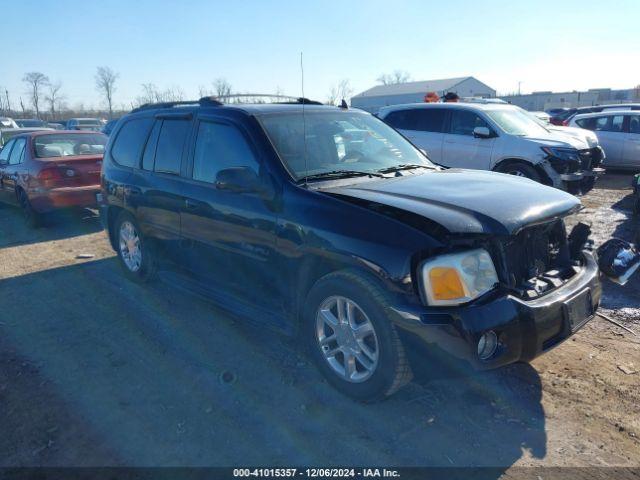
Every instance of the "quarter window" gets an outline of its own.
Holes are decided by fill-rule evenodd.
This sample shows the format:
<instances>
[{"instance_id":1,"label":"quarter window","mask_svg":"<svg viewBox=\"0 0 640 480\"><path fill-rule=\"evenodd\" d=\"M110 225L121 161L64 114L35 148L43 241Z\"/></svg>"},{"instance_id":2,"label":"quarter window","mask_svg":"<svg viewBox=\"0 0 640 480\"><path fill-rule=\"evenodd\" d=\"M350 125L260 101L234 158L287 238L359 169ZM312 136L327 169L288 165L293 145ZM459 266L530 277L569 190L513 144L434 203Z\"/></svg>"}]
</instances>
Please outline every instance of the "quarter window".
<instances>
[{"instance_id":1,"label":"quarter window","mask_svg":"<svg viewBox=\"0 0 640 480\"><path fill-rule=\"evenodd\" d=\"M154 171L159 172L173 174L179 174L183 149L186 138L191 122L188 120L173 120L165 119L162 124L157 143L155 159Z\"/></svg>"},{"instance_id":2,"label":"quarter window","mask_svg":"<svg viewBox=\"0 0 640 480\"><path fill-rule=\"evenodd\" d=\"M16 165L22 163L24 156L25 147L26 143L26 139L20 138L15 141L14 147L11 152L8 163L11 165Z\"/></svg>"},{"instance_id":3,"label":"quarter window","mask_svg":"<svg viewBox=\"0 0 640 480\"><path fill-rule=\"evenodd\" d=\"M226 124L203 121L199 125L196 142L194 157L193 179L214 184L217 175L220 170L233 167L248 167L258 173L259 165L247 141L243 135L236 127Z\"/></svg>"},{"instance_id":4,"label":"quarter window","mask_svg":"<svg viewBox=\"0 0 640 480\"><path fill-rule=\"evenodd\" d=\"M153 118L148 117L129 120L123 125L119 132L111 149L111 154L114 160L120 165L128 167L139 167L141 153L153 122Z\"/></svg>"}]
</instances>

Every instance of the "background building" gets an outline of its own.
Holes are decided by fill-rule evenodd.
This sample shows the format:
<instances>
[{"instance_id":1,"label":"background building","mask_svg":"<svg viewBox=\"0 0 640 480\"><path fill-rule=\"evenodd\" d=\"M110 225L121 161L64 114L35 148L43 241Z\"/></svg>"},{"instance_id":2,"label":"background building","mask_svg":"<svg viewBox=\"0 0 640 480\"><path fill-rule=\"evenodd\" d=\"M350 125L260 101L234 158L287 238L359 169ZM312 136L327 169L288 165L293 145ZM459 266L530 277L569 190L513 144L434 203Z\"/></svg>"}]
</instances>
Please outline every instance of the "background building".
<instances>
[{"instance_id":1,"label":"background building","mask_svg":"<svg viewBox=\"0 0 640 480\"><path fill-rule=\"evenodd\" d=\"M601 104L630 103L640 102L640 88L618 90L614 90L607 88L591 89L586 91L558 92L542 91L524 95L514 95L500 96L503 100L531 111L542 111L554 108L568 108L597 105Z\"/></svg>"},{"instance_id":2,"label":"background building","mask_svg":"<svg viewBox=\"0 0 640 480\"><path fill-rule=\"evenodd\" d=\"M474 97L491 98L496 96L495 90L471 76L445 79L421 81L383 85L378 85L352 97L351 106L375 113L383 106L409 103L424 102L425 95L429 92L436 92L440 97L449 92L453 92L462 97Z\"/></svg>"}]
</instances>

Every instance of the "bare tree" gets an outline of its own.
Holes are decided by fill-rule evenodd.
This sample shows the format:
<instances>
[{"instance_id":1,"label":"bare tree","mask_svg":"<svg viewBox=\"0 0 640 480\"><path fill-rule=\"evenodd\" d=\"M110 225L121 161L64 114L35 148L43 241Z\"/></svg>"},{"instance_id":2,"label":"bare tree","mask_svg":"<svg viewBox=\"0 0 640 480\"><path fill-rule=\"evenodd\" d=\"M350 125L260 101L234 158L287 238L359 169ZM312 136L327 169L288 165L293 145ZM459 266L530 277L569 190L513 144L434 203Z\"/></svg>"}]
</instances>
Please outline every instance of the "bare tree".
<instances>
[{"instance_id":1,"label":"bare tree","mask_svg":"<svg viewBox=\"0 0 640 480\"><path fill-rule=\"evenodd\" d=\"M35 111L36 118L39 118L40 111L39 108L42 89L50 82L47 76L40 72L29 72L24 75L23 80L28 86L28 94Z\"/></svg>"},{"instance_id":2,"label":"bare tree","mask_svg":"<svg viewBox=\"0 0 640 480\"><path fill-rule=\"evenodd\" d=\"M49 83L48 88L48 92L45 99L49 104L51 115L51 119L55 118L56 109L64 97L60 92L63 84L59 81L53 83Z\"/></svg>"},{"instance_id":3,"label":"bare tree","mask_svg":"<svg viewBox=\"0 0 640 480\"><path fill-rule=\"evenodd\" d=\"M376 80L380 83L384 85L396 84L405 83L410 80L410 75L408 72L400 70L396 70L390 74L381 74Z\"/></svg>"},{"instance_id":4,"label":"bare tree","mask_svg":"<svg viewBox=\"0 0 640 480\"><path fill-rule=\"evenodd\" d=\"M103 95L108 107L109 113L109 118L112 118L113 114L112 106L113 104L113 95L116 89L115 83L120 74L115 72L109 67L98 67L95 77L96 84L96 88L101 95Z\"/></svg>"},{"instance_id":5,"label":"bare tree","mask_svg":"<svg viewBox=\"0 0 640 480\"><path fill-rule=\"evenodd\" d=\"M198 90L199 98L206 97L211 95L211 91L206 87L202 85L201 84L198 88Z\"/></svg>"},{"instance_id":6,"label":"bare tree","mask_svg":"<svg viewBox=\"0 0 640 480\"><path fill-rule=\"evenodd\" d=\"M136 104L141 105L151 103L169 102L182 101L185 96L184 91L178 86L174 85L164 90L159 90L157 86L153 83L142 84L143 93L136 98Z\"/></svg>"},{"instance_id":7,"label":"bare tree","mask_svg":"<svg viewBox=\"0 0 640 480\"><path fill-rule=\"evenodd\" d=\"M344 100L349 103L353 91L351 87L348 79L342 79L336 84L331 88L328 99L327 98L327 103L331 105L338 105Z\"/></svg>"},{"instance_id":8,"label":"bare tree","mask_svg":"<svg viewBox=\"0 0 640 480\"><path fill-rule=\"evenodd\" d=\"M213 85L216 97L230 96L232 92L232 87L230 83L226 79L222 78L217 78L219 79L214 80Z\"/></svg>"}]
</instances>

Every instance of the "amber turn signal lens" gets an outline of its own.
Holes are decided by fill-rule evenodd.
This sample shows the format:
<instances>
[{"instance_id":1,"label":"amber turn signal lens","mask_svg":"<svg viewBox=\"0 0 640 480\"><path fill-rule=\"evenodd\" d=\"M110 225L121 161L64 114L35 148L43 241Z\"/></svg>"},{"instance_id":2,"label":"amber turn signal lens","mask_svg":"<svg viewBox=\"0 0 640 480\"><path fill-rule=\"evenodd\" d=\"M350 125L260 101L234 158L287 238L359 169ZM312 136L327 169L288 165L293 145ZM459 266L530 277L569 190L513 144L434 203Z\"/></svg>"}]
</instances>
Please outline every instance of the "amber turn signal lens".
<instances>
[{"instance_id":1,"label":"amber turn signal lens","mask_svg":"<svg viewBox=\"0 0 640 480\"><path fill-rule=\"evenodd\" d=\"M445 267L435 267L429 270L429 278L434 299L437 300L451 300L465 297L465 294L462 282L456 269Z\"/></svg>"}]
</instances>

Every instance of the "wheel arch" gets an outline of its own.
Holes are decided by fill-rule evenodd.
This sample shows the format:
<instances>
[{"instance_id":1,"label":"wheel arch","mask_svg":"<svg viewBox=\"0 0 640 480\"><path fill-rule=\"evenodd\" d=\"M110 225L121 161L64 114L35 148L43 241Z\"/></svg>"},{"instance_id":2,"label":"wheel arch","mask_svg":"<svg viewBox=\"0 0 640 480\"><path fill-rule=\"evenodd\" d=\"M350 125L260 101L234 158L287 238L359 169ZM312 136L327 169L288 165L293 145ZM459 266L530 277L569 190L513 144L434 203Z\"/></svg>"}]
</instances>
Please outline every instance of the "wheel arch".
<instances>
[{"instance_id":1,"label":"wheel arch","mask_svg":"<svg viewBox=\"0 0 640 480\"><path fill-rule=\"evenodd\" d=\"M318 281L330 274L342 271L347 271L359 274L378 284L384 289L391 293L394 290L389 288L390 279L385 276L381 268L364 260L356 258L344 259L334 257L329 259L325 258L311 257L303 262L301 267L299 268L295 279L297 287L295 292L294 329L297 331L301 324L303 317L305 303L310 291Z\"/></svg>"},{"instance_id":2,"label":"wheel arch","mask_svg":"<svg viewBox=\"0 0 640 480\"><path fill-rule=\"evenodd\" d=\"M115 224L116 220L122 211L126 211L122 207L111 205L107 210L107 232L110 243L115 252L117 249L117 240L115 232Z\"/></svg>"},{"instance_id":3,"label":"wheel arch","mask_svg":"<svg viewBox=\"0 0 640 480\"><path fill-rule=\"evenodd\" d=\"M495 164L492 170L495 172L501 172L501 170L509 166L509 165L521 163L526 165L535 169L540 176L542 183L546 185L553 186L553 183L548 174L540 164L535 164L528 160L524 158L518 157L508 157L503 159L502 159Z\"/></svg>"}]
</instances>

